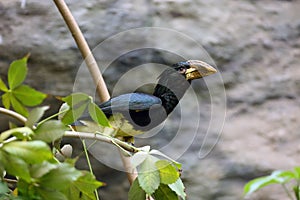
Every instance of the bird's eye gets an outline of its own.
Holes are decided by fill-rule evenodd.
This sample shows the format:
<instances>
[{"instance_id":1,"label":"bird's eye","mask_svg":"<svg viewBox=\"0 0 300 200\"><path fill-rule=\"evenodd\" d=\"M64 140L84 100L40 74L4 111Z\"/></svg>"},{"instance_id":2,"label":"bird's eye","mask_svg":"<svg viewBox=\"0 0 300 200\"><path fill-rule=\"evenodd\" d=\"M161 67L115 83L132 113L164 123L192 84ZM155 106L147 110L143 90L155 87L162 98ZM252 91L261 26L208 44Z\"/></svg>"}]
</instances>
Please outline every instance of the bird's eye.
<instances>
[{"instance_id":1,"label":"bird's eye","mask_svg":"<svg viewBox=\"0 0 300 200\"><path fill-rule=\"evenodd\" d=\"M185 67L181 67L177 70L181 73L185 73L186 72L186 68Z\"/></svg>"}]
</instances>

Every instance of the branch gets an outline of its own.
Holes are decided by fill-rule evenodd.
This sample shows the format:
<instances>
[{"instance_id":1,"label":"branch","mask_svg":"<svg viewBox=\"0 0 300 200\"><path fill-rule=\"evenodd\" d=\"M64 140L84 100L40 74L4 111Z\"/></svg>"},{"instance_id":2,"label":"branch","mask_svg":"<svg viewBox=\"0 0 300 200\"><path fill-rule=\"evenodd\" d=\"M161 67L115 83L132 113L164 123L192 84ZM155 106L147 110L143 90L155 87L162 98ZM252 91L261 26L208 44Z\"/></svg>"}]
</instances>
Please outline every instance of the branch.
<instances>
[{"instance_id":1,"label":"branch","mask_svg":"<svg viewBox=\"0 0 300 200\"><path fill-rule=\"evenodd\" d=\"M112 144L118 147L120 147L127 151L134 153L138 152L139 150L139 149L135 147L130 145L127 143L120 140L119 139L107 136L94 133L80 132L70 131L66 131L64 136L67 137L78 138L85 139L89 139L96 140Z\"/></svg>"},{"instance_id":2,"label":"branch","mask_svg":"<svg viewBox=\"0 0 300 200\"><path fill-rule=\"evenodd\" d=\"M0 107L0 113L2 113L6 115L10 116L16 119L22 123L25 124L27 120L24 116L20 115L20 114L10 110Z\"/></svg>"},{"instance_id":3,"label":"branch","mask_svg":"<svg viewBox=\"0 0 300 200\"><path fill-rule=\"evenodd\" d=\"M96 86L97 92L100 98L101 102L109 100L110 96L105 83L101 74L99 68L95 59L92 54L90 49L80 29L68 7L64 1L65 0L53 0L64 19L82 55L85 60L87 66L93 79ZM125 157L120 151L120 155L122 159L130 184L134 181L137 176L136 169L134 169L131 165L131 163L129 157Z\"/></svg>"},{"instance_id":4,"label":"branch","mask_svg":"<svg viewBox=\"0 0 300 200\"><path fill-rule=\"evenodd\" d=\"M96 61L83 35L77 23L69 9L64 0L54 0L54 1L70 31L84 59L96 86L97 92L100 98L101 102L109 100L110 96L105 83L98 66Z\"/></svg>"}]
</instances>

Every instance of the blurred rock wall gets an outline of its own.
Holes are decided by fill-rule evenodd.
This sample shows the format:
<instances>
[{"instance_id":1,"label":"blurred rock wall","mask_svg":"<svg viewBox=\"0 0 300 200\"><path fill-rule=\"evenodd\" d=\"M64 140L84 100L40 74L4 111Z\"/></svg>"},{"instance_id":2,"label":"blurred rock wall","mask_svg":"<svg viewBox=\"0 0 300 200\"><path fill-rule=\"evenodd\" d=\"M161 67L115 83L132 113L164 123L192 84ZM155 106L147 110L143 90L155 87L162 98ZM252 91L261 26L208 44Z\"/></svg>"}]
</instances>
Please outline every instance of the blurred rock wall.
<instances>
[{"instance_id":1,"label":"blurred rock wall","mask_svg":"<svg viewBox=\"0 0 300 200\"><path fill-rule=\"evenodd\" d=\"M299 164L300 96L300 3L296 0L248 0L244 1L224 0L151 0L91 0L87 1L69 0L68 3L90 46L94 49L106 39L133 28L150 27L166 28L187 36L196 42L191 43L176 38L158 34L152 38L145 38L140 32L101 46L101 50L94 55L104 63L113 60L112 67L105 71L104 76L111 92L122 75L138 65L151 62L160 63L169 63L183 57L191 59L206 59L205 54L196 47L195 43L202 45L216 64L222 77L223 83L213 77L206 80L209 82L197 81L193 86L202 109L199 125L198 134L194 135L193 118L184 124L185 135L170 148L168 152L175 152L177 148L182 149L184 143L193 142L179 159L183 164L183 178L187 187L188 199L195 200L233 200L242 198L243 186L248 180L258 176L267 174L276 169L290 169ZM30 52L28 84L46 93L57 95L67 95L72 92L82 61L77 48L61 17L52 1L27 0L25 8L21 8L19 0L0 0L0 76L4 79L10 62L21 57ZM203 133L208 128L212 110L207 82L217 94L225 86L226 102L217 103L214 112L221 116L224 114L221 108L222 103L226 103L226 119L222 133L215 148L208 156L199 159L199 150L204 139ZM94 160L93 165L99 179L107 182L109 186L99 191L103 199L125 199L128 186L125 175ZM138 140L138 145L150 144L157 148L167 145L173 136L169 133L176 130L180 116L180 109L185 108L185 113L193 113L195 108L187 93L183 105L172 114L165 127L157 137ZM248 198L265 200L286 199L283 189L274 186L265 189ZM117 58L112 57L116 51L130 49L140 46L149 46L159 44L169 52L151 49L131 52ZM135 75L129 80L139 82L149 77L155 81L157 71L149 70L144 76ZM219 133L213 133L208 136L208 146L212 146ZM125 83L124 85L115 92L130 91ZM87 72L84 76L83 83L89 83ZM172 50L183 54L174 56ZM52 109L57 109L58 105L54 104ZM78 142L78 152L80 152L80 142ZM4 121L3 115L0 120Z\"/></svg>"}]
</instances>

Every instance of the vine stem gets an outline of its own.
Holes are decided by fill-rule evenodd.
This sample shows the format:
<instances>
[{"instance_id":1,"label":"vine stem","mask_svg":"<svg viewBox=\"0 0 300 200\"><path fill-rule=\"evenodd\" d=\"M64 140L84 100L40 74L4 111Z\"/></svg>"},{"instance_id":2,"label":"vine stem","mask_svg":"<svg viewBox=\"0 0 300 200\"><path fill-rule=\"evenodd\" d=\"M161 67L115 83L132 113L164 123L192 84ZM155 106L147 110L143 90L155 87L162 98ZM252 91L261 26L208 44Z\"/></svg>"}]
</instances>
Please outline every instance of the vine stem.
<instances>
[{"instance_id":1,"label":"vine stem","mask_svg":"<svg viewBox=\"0 0 300 200\"><path fill-rule=\"evenodd\" d=\"M25 124L27 120L26 118L18 113L15 112L8 109L7 109L0 107L0 113L2 113L6 115L10 116L16 119L22 123Z\"/></svg>"},{"instance_id":2,"label":"vine stem","mask_svg":"<svg viewBox=\"0 0 300 200\"><path fill-rule=\"evenodd\" d=\"M82 140L83 147L85 155L87 159L87 163L91 174L94 174L93 171L91 163L89 158L87 149L86 145L85 140ZM97 189L95 189L95 193L96 197L97 200L100 200L99 195Z\"/></svg>"},{"instance_id":3,"label":"vine stem","mask_svg":"<svg viewBox=\"0 0 300 200\"><path fill-rule=\"evenodd\" d=\"M294 199L290 192L284 183L283 185L282 183L282 186L284 189L286 193L290 200L294 200Z\"/></svg>"},{"instance_id":4,"label":"vine stem","mask_svg":"<svg viewBox=\"0 0 300 200\"><path fill-rule=\"evenodd\" d=\"M130 145L127 143L120 140L116 138L111 137L99 134L83 132L70 131L66 131L64 136L67 137L78 138L85 139L89 139L96 140L112 144L129 152L135 153L139 151L139 149L135 147Z\"/></svg>"},{"instance_id":5,"label":"vine stem","mask_svg":"<svg viewBox=\"0 0 300 200\"><path fill-rule=\"evenodd\" d=\"M53 0L62 16L70 31L84 59L96 86L97 92L99 96L101 102L109 100L110 96L103 78L96 61L83 35L78 25L71 12L66 4L64 0ZM127 175L130 185L134 181L137 176L136 169L131 166L130 158L125 156L120 152L121 160L122 158L123 165L127 173Z\"/></svg>"}]
</instances>

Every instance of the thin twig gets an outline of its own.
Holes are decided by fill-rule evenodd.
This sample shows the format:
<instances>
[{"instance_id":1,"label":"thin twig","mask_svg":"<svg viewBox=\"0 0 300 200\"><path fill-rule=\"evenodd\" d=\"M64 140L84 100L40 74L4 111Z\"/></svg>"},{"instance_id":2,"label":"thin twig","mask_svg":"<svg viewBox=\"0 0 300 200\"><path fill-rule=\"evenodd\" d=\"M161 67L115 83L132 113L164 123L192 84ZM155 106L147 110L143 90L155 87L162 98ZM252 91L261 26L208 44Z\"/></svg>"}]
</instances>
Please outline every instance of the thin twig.
<instances>
[{"instance_id":1,"label":"thin twig","mask_svg":"<svg viewBox=\"0 0 300 200\"><path fill-rule=\"evenodd\" d=\"M294 200L294 199L290 192L284 183L283 185L282 183L282 186L286 193L289 198L289 199Z\"/></svg>"},{"instance_id":2,"label":"thin twig","mask_svg":"<svg viewBox=\"0 0 300 200\"><path fill-rule=\"evenodd\" d=\"M10 116L16 119L22 123L25 124L27 120L26 118L18 113L15 112L7 109L5 108L0 107L0 113L2 113L6 115Z\"/></svg>"},{"instance_id":3,"label":"thin twig","mask_svg":"<svg viewBox=\"0 0 300 200\"><path fill-rule=\"evenodd\" d=\"M120 147L129 152L130 152L134 153L139 151L139 149L130 145L127 143L120 140L119 139L103 135L93 133L81 132L70 131L66 131L64 136L67 137L78 138L85 139L89 139L96 140L112 144L114 144L112 145L118 144L115 146Z\"/></svg>"},{"instance_id":4,"label":"thin twig","mask_svg":"<svg viewBox=\"0 0 300 200\"><path fill-rule=\"evenodd\" d=\"M68 7L64 1L65 0L53 0L58 8L66 23L69 28L70 31L84 59L96 86L98 94L100 98L100 101L107 101L110 97L110 96L105 83L101 74L99 68L95 59L92 54L88 45L80 29ZM122 157L123 164L127 173L129 182L132 183L135 179L137 176L136 170L135 169L133 174L128 172L132 171L131 163L129 157L125 157L122 153L120 153L121 159Z\"/></svg>"}]
</instances>

